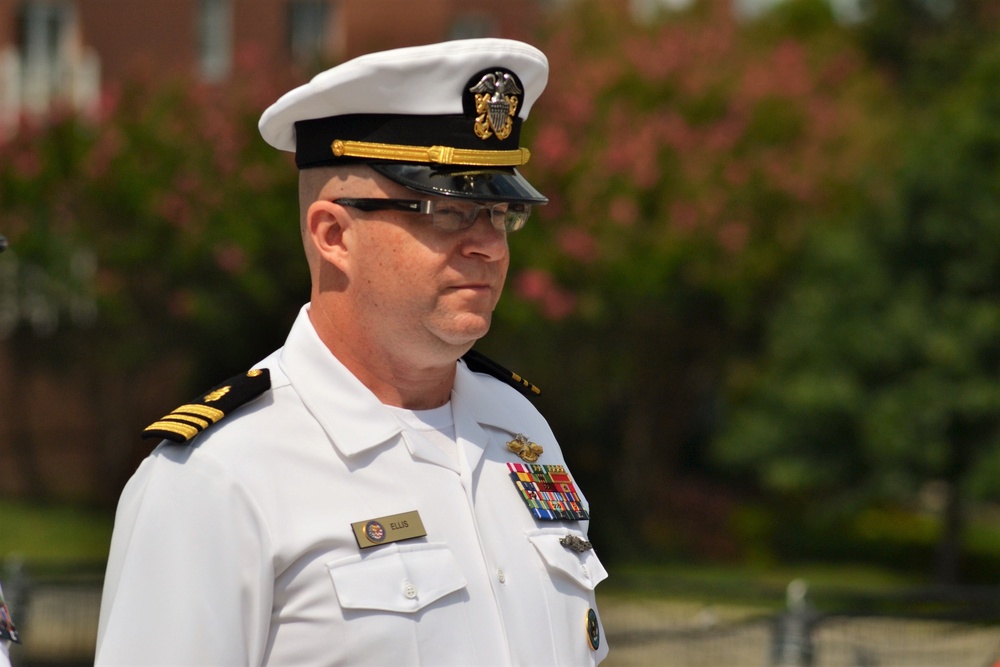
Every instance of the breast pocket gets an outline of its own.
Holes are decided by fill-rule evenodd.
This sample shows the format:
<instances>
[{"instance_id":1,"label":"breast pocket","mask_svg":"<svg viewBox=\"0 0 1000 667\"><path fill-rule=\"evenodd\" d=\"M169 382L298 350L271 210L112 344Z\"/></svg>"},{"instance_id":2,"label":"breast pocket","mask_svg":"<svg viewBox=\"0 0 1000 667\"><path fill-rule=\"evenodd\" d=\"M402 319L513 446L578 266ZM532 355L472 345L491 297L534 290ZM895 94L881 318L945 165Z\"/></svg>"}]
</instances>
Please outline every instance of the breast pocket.
<instances>
[{"instance_id":1,"label":"breast pocket","mask_svg":"<svg viewBox=\"0 0 1000 667\"><path fill-rule=\"evenodd\" d=\"M586 548L580 551L573 549L572 545L586 542L586 537L580 532L564 527L530 531L527 536L550 572L553 576L566 577L585 589L593 591L597 584L607 578L608 574L592 548Z\"/></svg>"},{"instance_id":2,"label":"breast pocket","mask_svg":"<svg viewBox=\"0 0 1000 667\"><path fill-rule=\"evenodd\" d=\"M596 665L608 655L608 645L596 606L595 587L609 575L592 548L587 548L585 535L581 532L565 526L528 531L527 538L544 564L549 580L559 602L560 613L551 614L548 619L553 636L558 637L563 652L561 660L567 664Z\"/></svg>"},{"instance_id":3,"label":"breast pocket","mask_svg":"<svg viewBox=\"0 0 1000 667\"><path fill-rule=\"evenodd\" d=\"M429 543L409 545L387 545L369 553L337 560L327 564L340 605L344 609L414 613L450 594L466 587L467 583L451 550L445 544Z\"/></svg>"},{"instance_id":4,"label":"breast pocket","mask_svg":"<svg viewBox=\"0 0 1000 667\"><path fill-rule=\"evenodd\" d=\"M451 550L443 543L393 544L372 548L365 553L326 563L335 590L330 593L338 603L341 622L332 624L339 628L331 644L335 648L338 663L355 666L420 664L453 665L474 664L476 649L470 638L474 634L467 624L467 582Z\"/></svg>"}]
</instances>

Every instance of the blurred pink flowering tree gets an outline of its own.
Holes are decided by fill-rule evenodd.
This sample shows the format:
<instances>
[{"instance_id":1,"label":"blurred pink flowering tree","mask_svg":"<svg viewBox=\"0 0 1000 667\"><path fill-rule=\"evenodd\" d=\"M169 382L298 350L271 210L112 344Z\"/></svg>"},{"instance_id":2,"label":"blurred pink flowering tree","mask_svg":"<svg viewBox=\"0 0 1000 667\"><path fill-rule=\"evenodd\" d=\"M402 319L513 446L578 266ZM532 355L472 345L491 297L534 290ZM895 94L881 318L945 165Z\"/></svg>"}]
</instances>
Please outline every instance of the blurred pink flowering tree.
<instances>
[{"instance_id":1,"label":"blurred pink flowering tree","mask_svg":"<svg viewBox=\"0 0 1000 667\"><path fill-rule=\"evenodd\" d=\"M650 541L674 545L684 533L708 535L699 506L713 507L716 500L684 480L700 468L727 370L738 352L753 345L767 307L809 224L844 209L854 198L861 167L875 158L882 133L875 106L883 89L827 15L794 30L780 20L752 26L735 21L728 2L698 2L690 13L639 26L615 3L575 3L540 44L551 60L550 81L528 124L532 159L525 171L550 201L521 235L513 239L511 285L515 298L502 303L500 331L486 342L498 356L525 367L547 393L542 399L589 489L610 494L600 505L623 508L638 522L628 528ZM725 545L702 545L706 550L725 551Z\"/></svg>"},{"instance_id":2,"label":"blurred pink flowering tree","mask_svg":"<svg viewBox=\"0 0 1000 667\"><path fill-rule=\"evenodd\" d=\"M40 368L56 369L62 385L75 385L94 424L82 424L76 432L49 435L99 445L102 451L91 459L105 480L98 486L114 498L121 475L130 472L129 454L136 449L138 428L174 400L241 370L280 344L297 307L308 298L308 281L298 236L296 171L289 157L270 148L260 138L255 125L261 109L276 98L282 84L242 75L226 86L209 88L182 81L139 80L107 93L96 119L57 113L43 122L27 118L0 147L0 232L10 238L11 248L0 257L0 339L11 360L16 381L25 381ZM16 439L21 474L33 494L46 495L46 485L32 454L36 449L30 438L39 431L19 422L29 410L11 406L5 431Z\"/></svg>"}]
</instances>

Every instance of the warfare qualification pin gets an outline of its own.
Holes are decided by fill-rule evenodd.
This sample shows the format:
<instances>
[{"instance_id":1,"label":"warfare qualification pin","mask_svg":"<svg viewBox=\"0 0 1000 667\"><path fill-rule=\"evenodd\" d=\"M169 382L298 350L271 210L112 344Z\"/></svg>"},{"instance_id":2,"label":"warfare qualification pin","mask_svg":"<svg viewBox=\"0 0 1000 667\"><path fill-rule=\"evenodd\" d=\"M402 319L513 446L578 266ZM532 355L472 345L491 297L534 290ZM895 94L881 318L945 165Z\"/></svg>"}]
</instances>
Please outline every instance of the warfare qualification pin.
<instances>
[{"instance_id":1,"label":"warfare qualification pin","mask_svg":"<svg viewBox=\"0 0 1000 667\"><path fill-rule=\"evenodd\" d=\"M517 433L513 440L506 443L509 451L516 453L523 461L530 463L534 463L544 451L542 446L528 440L522 433Z\"/></svg>"}]
</instances>

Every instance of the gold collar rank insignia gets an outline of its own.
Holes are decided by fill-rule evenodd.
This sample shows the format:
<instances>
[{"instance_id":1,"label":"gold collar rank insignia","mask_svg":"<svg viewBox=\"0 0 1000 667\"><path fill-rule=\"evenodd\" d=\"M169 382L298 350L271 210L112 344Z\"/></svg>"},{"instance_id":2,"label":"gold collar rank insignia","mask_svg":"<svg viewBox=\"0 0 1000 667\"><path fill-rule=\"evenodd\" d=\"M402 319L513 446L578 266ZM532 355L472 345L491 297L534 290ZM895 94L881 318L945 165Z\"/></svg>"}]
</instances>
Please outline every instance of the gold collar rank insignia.
<instances>
[{"instance_id":1,"label":"gold collar rank insignia","mask_svg":"<svg viewBox=\"0 0 1000 667\"><path fill-rule=\"evenodd\" d=\"M518 95L523 92L511 74L498 70L484 75L469 91L475 94L475 109L477 114L474 127L475 135L484 140L495 134L500 141L510 136L513 128L513 119L516 114L519 101Z\"/></svg>"},{"instance_id":2,"label":"gold collar rank insignia","mask_svg":"<svg viewBox=\"0 0 1000 667\"><path fill-rule=\"evenodd\" d=\"M538 387L522 377L497 363L491 359L473 349L469 351L460 358L473 372L490 375L502 381L511 386L527 397L533 398L542 392Z\"/></svg>"},{"instance_id":3,"label":"gold collar rank insignia","mask_svg":"<svg viewBox=\"0 0 1000 667\"><path fill-rule=\"evenodd\" d=\"M220 388L210 392L203 399L205 403L217 401L227 394L231 390L231 386L224 386Z\"/></svg>"},{"instance_id":4,"label":"gold collar rank insignia","mask_svg":"<svg viewBox=\"0 0 1000 667\"><path fill-rule=\"evenodd\" d=\"M506 443L509 451L516 453L523 461L530 463L534 463L544 451L543 447L533 442L530 442L523 434L517 433L513 440Z\"/></svg>"}]
</instances>

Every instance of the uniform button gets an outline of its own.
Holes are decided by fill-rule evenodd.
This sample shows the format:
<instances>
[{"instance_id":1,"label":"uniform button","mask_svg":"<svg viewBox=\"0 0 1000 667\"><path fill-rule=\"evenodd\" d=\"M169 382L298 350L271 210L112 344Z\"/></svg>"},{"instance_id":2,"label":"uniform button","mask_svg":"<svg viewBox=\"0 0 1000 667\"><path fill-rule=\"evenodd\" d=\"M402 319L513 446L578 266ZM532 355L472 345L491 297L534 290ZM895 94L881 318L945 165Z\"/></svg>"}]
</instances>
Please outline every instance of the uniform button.
<instances>
[{"instance_id":1,"label":"uniform button","mask_svg":"<svg viewBox=\"0 0 1000 667\"><path fill-rule=\"evenodd\" d=\"M582 573L584 578L589 580L590 579L590 575L588 567L586 565L582 565Z\"/></svg>"},{"instance_id":2,"label":"uniform button","mask_svg":"<svg viewBox=\"0 0 1000 667\"><path fill-rule=\"evenodd\" d=\"M403 589L404 596L409 599L414 599L417 595L417 589L412 583L406 582Z\"/></svg>"},{"instance_id":3,"label":"uniform button","mask_svg":"<svg viewBox=\"0 0 1000 667\"><path fill-rule=\"evenodd\" d=\"M503 584L506 582L506 576L503 570L498 568L497 572L497 576L500 583Z\"/></svg>"}]
</instances>

